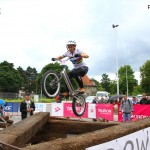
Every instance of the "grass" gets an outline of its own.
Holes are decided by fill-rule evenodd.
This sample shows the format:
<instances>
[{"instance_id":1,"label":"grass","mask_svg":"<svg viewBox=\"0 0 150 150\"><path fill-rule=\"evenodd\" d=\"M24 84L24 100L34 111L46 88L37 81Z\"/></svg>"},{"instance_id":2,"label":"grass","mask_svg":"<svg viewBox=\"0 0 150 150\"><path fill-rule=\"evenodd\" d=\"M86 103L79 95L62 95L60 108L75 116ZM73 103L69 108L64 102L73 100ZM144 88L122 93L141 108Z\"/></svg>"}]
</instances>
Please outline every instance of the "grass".
<instances>
[{"instance_id":1,"label":"grass","mask_svg":"<svg viewBox=\"0 0 150 150\"><path fill-rule=\"evenodd\" d=\"M39 102L44 103L49 103L56 102L56 100L55 99L43 98L39 98ZM19 99L2 99L6 102L21 102L25 99L21 99L17 98ZM34 101L33 97L31 100Z\"/></svg>"}]
</instances>

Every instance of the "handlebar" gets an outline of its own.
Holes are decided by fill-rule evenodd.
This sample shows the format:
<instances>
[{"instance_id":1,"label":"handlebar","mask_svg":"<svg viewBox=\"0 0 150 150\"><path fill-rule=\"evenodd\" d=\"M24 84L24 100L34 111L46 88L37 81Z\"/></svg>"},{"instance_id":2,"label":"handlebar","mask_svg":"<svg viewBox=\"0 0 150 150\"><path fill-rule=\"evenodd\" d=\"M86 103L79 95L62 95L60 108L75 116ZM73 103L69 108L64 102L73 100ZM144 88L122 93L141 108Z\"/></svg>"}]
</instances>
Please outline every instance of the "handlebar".
<instances>
[{"instance_id":1,"label":"handlebar","mask_svg":"<svg viewBox=\"0 0 150 150\"><path fill-rule=\"evenodd\" d=\"M74 57L71 57L65 60L66 61L67 61L73 58L82 57L81 54L75 54ZM56 58L53 58L50 60L55 61L60 61L61 63L61 60L56 60Z\"/></svg>"},{"instance_id":2,"label":"handlebar","mask_svg":"<svg viewBox=\"0 0 150 150\"><path fill-rule=\"evenodd\" d=\"M58 60L55 58L50 59L53 61L65 62L73 58L78 58L76 57L71 57L67 59L62 59Z\"/></svg>"}]
</instances>

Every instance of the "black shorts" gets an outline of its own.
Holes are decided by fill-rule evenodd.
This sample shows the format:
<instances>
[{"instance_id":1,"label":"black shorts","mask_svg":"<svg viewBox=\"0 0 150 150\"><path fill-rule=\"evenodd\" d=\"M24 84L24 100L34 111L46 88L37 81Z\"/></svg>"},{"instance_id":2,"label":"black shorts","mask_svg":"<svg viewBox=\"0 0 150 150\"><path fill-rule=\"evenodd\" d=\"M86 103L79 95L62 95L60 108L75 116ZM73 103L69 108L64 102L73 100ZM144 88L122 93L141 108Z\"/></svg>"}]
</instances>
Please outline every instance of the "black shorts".
<instances>
[{"instance_id":1,"label":"black shorts","mask_svg":"<svg viewBox=\"0 0 150 150\"><path fill-rule=\"evenodd\" d=\"M81 66L83 67L75 68L71 71L72 74L83 77L86 73L87 75L88 69L88 67L86 66Z\"/></svg>"}]
</instances>

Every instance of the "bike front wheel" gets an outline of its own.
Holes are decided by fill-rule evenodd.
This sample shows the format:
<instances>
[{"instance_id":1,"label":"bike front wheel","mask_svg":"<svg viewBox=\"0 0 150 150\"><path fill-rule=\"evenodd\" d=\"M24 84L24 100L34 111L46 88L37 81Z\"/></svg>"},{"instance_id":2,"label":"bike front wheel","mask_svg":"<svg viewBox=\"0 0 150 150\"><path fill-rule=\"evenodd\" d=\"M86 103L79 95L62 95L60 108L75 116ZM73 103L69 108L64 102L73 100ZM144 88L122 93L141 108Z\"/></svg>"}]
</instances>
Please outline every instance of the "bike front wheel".
<instances>
[{"instance_id":1,"label":"bike front wheel","mask_svg":"<svg viewBox=\"0 0 150 150\"><path fill-rule=\"evenodd\" d=\"M83 95L77 95L73 97L73 99L72 108L75 115L79 117L83 115L86 109L86 101Z\"/></svg>"},{"instance_id":2,"label":"bike front wheel","mask_svg":"<svg viewBox=\"0 0 150 150\"><path fill-rule=\"evenodd\" d=\"M55 72L49 71L48 71L43 75L42 80L42 90L45 96L49 98L53 98L57 96L60 90L60 83L59 79L60 80L58 76Z\"/></svg>"}]
</instances>

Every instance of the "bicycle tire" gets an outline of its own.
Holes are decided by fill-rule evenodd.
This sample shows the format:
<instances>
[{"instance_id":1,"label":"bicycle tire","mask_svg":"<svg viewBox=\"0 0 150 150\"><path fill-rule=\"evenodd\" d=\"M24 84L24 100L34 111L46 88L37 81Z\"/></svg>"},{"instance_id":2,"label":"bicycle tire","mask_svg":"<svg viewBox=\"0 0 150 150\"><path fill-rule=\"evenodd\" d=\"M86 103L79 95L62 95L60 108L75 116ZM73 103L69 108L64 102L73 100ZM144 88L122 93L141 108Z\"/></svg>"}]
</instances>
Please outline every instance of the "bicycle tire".
<instances>
[{"instance_id":1,"label":"bicycle tire","mask_svg":"<svg viewBox=\"0 0 150 150\"><path fill-rule=\"evenodd\" d=\"M84 96L82 95L77 95L73 97L72 108L75 115L79 117L83 115L86 109L86 101ZM82 111L81 109L82 106Z\"/></svg>"},{"instance_id":2,"label":"bicycle tire","mask_svg":"<svg viewBox=\"0 0 150 150\"><path fill-rule=\"evenodd\" d=\"M57 96L60 90L60 84L58 75L54 72L52 71L47 71L42 77L42 90L44 95L48 98L53 98Z\"/></svg>"}]
</instances>

